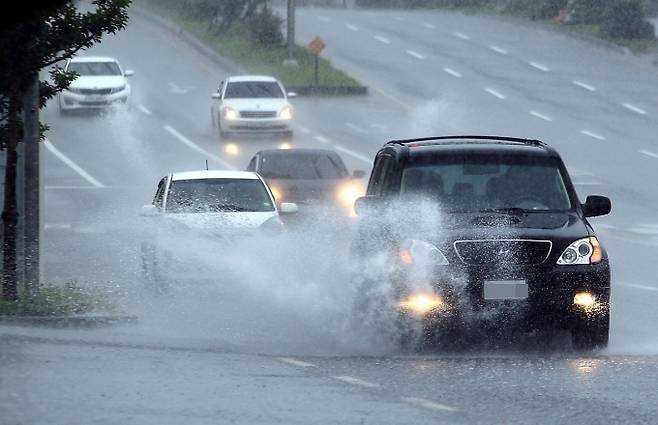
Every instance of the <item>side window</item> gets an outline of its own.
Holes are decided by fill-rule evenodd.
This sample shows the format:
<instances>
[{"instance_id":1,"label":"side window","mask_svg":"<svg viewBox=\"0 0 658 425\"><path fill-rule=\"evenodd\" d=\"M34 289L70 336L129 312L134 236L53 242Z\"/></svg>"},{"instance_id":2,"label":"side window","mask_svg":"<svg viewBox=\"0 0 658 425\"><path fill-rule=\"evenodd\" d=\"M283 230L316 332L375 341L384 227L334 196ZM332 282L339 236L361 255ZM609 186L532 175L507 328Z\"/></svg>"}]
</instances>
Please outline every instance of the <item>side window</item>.
<instances>
[{"instance_id":1,"label":"side window","mask_svg":"<svg viewBox=\"0 0 658 425\"><path fill-rule=\"evenodd\" d=\"M384 185L388 170L390 169L392 161L391 155L380 155L377 159L374 165L373 173L369 182L367 193L368 195L381 196L383 192Z\"/></svg>"},{"instance_id":2,"label":"side window","mask_svg":"<svg viewBox=\"0 0 658 425\"><path fill-rule=\"evenodd\" d=\"M155 196L152 203L157 207L160 209L163 207L164 192L166 187L166 178L164 178L159 182L158 187Z\"/></svg>"},{"instance_id":3,"label":"side window","mask_svg":"<svg viewBox=\"0 0 658 425\"><path fill-rule=\"evenodd\" d=\"M246 170L247 171L256 171L256 166L257 158L255 155L251 160Z\"/></svg>"}]
</instances>

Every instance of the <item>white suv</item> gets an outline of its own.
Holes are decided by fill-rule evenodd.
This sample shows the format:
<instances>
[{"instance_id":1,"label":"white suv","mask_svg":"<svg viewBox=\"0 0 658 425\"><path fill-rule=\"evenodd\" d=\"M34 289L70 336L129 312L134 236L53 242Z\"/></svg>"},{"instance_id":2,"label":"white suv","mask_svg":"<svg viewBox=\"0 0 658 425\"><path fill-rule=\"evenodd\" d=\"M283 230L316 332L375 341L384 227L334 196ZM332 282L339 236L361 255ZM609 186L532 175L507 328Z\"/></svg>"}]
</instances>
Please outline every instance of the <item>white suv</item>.
<instances>
[{"instance_id":1,"label":"white suv","mask_svg":"<svg viewBox=\"0 0 658 425\"><path fill-rule=\"evenodd\" d=\"M296 96L296 93L287 93L281 83L273 77L263 76L232 76L221 82L217 91L212 96L214 101L211 106L211 120L214 128L218 128L221 136L226 137L229 133L252 132L266 132L292 134L293 109L288 99Z\"/></svg>"},{"instance_id":2,"label":"white suv","mask_svg":"<svg viewBox=\"0 0 658 425\"><path fill-rule=\"evenodd\" d=\"M105 108L114 104L127 104L130 97L131 89L127 79L135 73L130 70L124 71L119 63L115 58L107 57L90 57L78 57L67 60L64 71L77 73L79 76L71 82L70 86L59 94L59 108L61 112L77 109L92 109Z\"/></svg>"}]
</instances>

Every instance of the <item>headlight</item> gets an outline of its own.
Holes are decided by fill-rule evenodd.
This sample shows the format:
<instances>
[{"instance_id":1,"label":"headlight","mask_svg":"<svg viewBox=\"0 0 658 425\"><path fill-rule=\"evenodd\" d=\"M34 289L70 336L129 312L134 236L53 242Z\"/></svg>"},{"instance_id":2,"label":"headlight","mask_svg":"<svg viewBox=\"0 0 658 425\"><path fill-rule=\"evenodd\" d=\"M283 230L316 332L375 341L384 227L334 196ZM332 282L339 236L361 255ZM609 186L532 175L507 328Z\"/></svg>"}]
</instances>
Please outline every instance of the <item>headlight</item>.
<instances>
[{"instance_id":1,"label":"headlight","mask_svg":"<svg viewBox=\"0 0 658 425\"><path fill-rule=\"evenodd\" d=\"M125 84L123 85L118 87L112 88L110 92L113 93L117 93L122 91L126 89L126 85Z\"/></svg>"},{"instance_id":2,"label":"headlight","mask_svg":"<svg viewBox=\"0 0 658 425\"><path fill-rule=\"evenodd\" d=\"M280 111L279 116L281 119L288 120L292 119L292 108L290 107L285 107Z\"/></svg>"},{"instance_id":3,"label":"headlight","mask_svg":"<svg viewBox=\"0 0 658 425\"><path fill-rule=\"evenodd\" d=\"M411 239L404 242L399 251L399 259L401 263L409 265L413 264L422 265L448 265L449 263L444 254L434 245L424 241Z\"/></svg>"},{"instance_id":4,"label":"headlight","mask_svg":"<svg viewBox=\"0 0 658 425\"><path fill-rule=\"evenodd\" d=\"M353 207L356 200L363 195L363 191L358 185L351 183L347 183L339 188L337 193L338 201L345 207L349 209L350 213L354 213Z\"/></svg>"},{"instance_id":5,"label":"headlight","mask_svg":"<svg viewBox=\"0 0 658 425\"><path fill-rule=\"evenodd\" d=\"M239 115L237 111L232 108L228 107L225 107L224 110L224 117L229 120L233 120L237 119Z\"/></svg>"},{"instance_id":6,"label":"headlight","mask_svg":"<svg viewBox=\"0 0 658 425\"><path fill-rule=\"evenodd\" d=\"M280 202L282 199L283 191L282 193L281 189L275 186L270 186L270 189L275 199L275 201Z\"/></svg>"},{"instance_id":7,"label":"headlight","mask_svg":"<svg viewBox=\"0 0 658 425\"><path fill-rule=\"evenodd\" d=\"M444 302L441 297L433 293L423 293L410 296L401 301L398 305L399 309L418 314L423 315L432 311L441 310L444 306Z\"/></svg>"},{"instance_id":8,"label":"headlight","mask_svg":"<svg viewBox=\"0 0 658 425\"><path fill-rule=\"evenodd\" d=\"M602 261L602 250L599 241L595 236L578 240L569 245L561 255L556 263L559 265L571 265L596 264Z\"/></svg>"}]
</instances>

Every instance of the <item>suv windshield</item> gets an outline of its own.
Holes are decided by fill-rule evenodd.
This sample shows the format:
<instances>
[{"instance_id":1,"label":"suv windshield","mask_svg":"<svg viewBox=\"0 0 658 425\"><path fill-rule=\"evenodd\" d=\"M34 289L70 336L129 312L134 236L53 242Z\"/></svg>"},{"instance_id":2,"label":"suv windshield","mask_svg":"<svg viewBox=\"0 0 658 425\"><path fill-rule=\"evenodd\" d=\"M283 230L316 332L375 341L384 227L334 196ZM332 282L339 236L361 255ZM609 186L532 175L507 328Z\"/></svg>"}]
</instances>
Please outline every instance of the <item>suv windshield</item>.
<instances>
[{"instance_id":1,"label":"suv windshield","mask_svg":"<svg viewBox=\"0 0 658 425\"><path fill-rule=\"evenodd\" d=\"M507 159L495 157L494 158L451 158L450 163L412 164L403 171L401 186L401 196L406 199L419 197L437 202L441 205L441 209L456 212L563 211L572 210L572 204L561 173L557 164L532 160Z\"/></svg>"},{"instance_id":2,"label":"suv windshield","mask_svg":"<svg viewBox=\"0 0 658 425\"><path fill-rule=\"evenodd\" d=\"M265 212L274 210L270 197L261 181L256 179L196 179L194 180L184 180L172 181L168 195L166 208L167 212L176 213L232 212Z\"/></svg>"},{"instance_id":3,"label":"suv windshield","mask_svg":"<svg viewBox=\"0 0 658 425\"><path fill-rule=\"evenodd\" d=\"M293 179L306 180L329 179L339 179L347 177L348 173L346 168L340 158L325 154L287 154L283 155L279 154L268 156L263 156L261 162L259 174L265 178L278 179Z\"/></svg>"},{"instance_id":4,"label":"suv windshield","mask_svg":"<svg viewBox=\"0 0 658 425\"><path fill-rule=\"evenodd\" d=\"M232 82L228 84L224 96L225 99L238 98L283 98L284 94L281 89L278 83L274 82L252 81L250 82Z\"/></svg>"},{"instance_id":5,"label":"suv windshield","mask_svg":"<svg viewBox=\"0 0 658 425\"><path fill-rule=\"evenodd\" d=\"M114 62L71 62L66 70L69 72L74 72L81 76L118 76L122 75L119 66Z\"/></svg>"}]
</instances>

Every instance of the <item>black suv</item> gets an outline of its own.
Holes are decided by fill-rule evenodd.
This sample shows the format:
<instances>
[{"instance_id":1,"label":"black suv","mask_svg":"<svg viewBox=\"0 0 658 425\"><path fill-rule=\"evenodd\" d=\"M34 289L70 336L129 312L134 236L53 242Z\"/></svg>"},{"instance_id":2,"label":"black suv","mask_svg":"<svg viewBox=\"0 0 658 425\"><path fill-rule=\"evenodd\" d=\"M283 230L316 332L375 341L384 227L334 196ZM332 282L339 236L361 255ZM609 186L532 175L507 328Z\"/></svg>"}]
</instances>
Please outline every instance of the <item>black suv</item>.
<instances>
[{"instance_id":1,"label":"black suv","mask_svg":"<svg viewBox=\"0 0 658 425\"><path fill-rule=\"evenodd\" d=\"M609 198L590 195L584 204L580 203L564 163L554 149L537 140L490 136L454 136L390 141L377 153L366 196L356 200L355 208L360 220L352 251L357 263L360 300L381 292L382 281L390 283L389 303L376 307L394 311L395 323L420 329L423 341L434 343L462 328L495 329L499 327L521 326L529 331L561 329L571 331L574 348L589 349L607 346L609 323L610 271L607 256L587 218L608 214L611 209Z\"/></svg>"}]
</instances>

